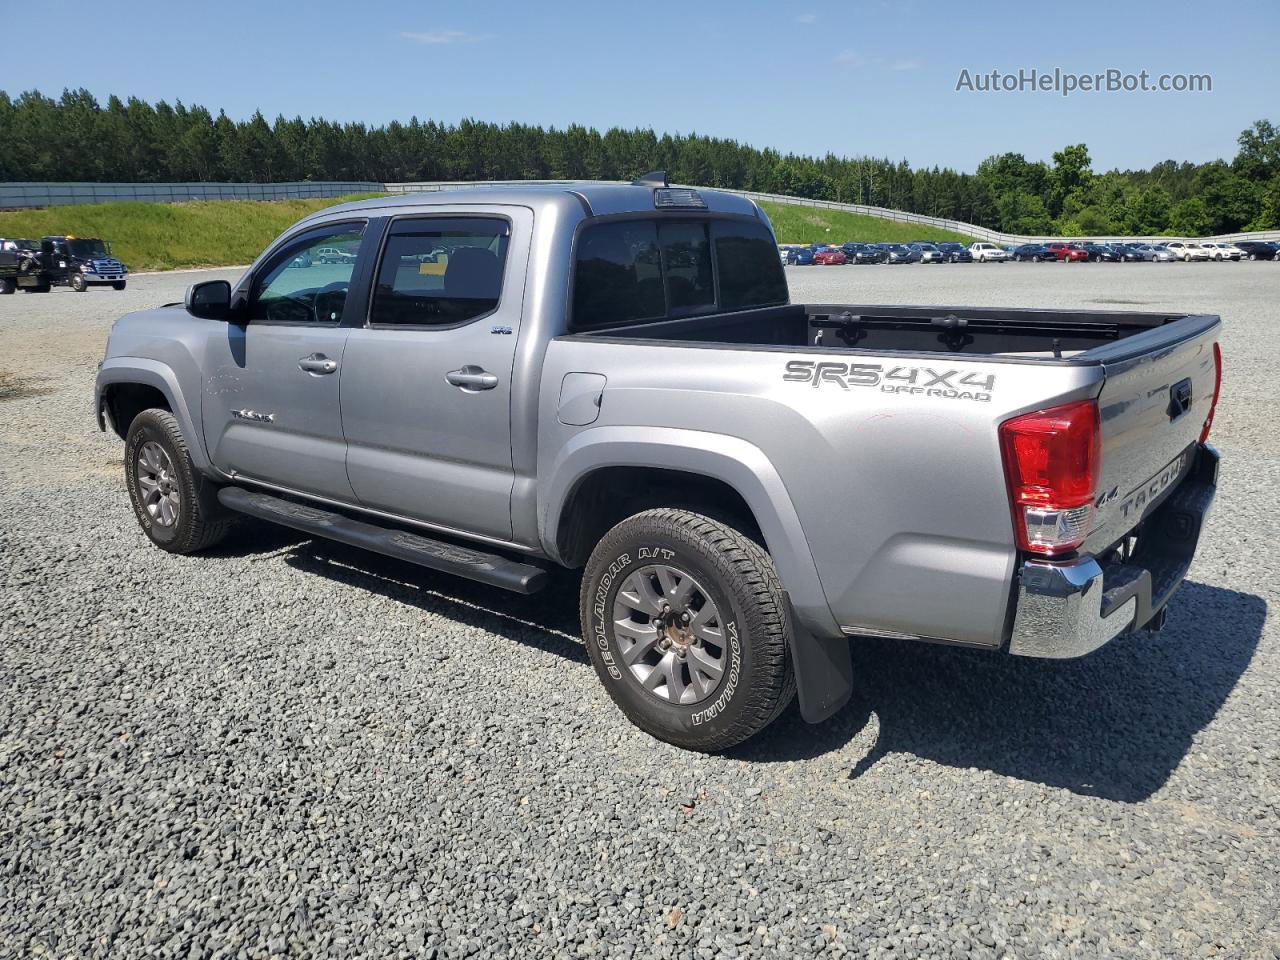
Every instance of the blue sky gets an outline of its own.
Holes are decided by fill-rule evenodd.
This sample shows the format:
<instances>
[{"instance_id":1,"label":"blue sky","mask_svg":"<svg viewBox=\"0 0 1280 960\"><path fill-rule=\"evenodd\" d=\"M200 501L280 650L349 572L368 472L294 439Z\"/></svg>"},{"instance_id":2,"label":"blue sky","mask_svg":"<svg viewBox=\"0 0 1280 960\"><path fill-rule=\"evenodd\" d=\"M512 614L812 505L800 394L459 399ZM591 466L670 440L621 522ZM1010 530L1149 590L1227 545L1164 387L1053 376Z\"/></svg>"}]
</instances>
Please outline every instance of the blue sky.
<instances>
[{"instance_id":1,"label":"blue sky","mask_svg":"<svg viewBox=\"0 0 1280 960\"><path fill-rule=\"evenodd\" d=\"M330 1L173 3L116 5L106 17L97 5L83 31L70 10L48 43L6 43L0 55L0 87L13 94L35 86L55 97L63 87L87 87L103 101L109 93L222 107L232 116L294 114L381 123L394 118L475 119L559 125L651 126L660 132L700 132L801 153L867 154L968 170L993 152L1016 151L1041 160L1066 143L1087 142L1097 169L1147 166L1164 158L1198 161L1234 155L1238 132L1260 117L1280 121L1280 3L1141 2L989 0L796 3L590 3L334 2ZM962 68L972 73L1056 68L1077 73L1103 71L1210 74L1212 93L980 93L955 91Z\"/></svg>"}]
</instances>

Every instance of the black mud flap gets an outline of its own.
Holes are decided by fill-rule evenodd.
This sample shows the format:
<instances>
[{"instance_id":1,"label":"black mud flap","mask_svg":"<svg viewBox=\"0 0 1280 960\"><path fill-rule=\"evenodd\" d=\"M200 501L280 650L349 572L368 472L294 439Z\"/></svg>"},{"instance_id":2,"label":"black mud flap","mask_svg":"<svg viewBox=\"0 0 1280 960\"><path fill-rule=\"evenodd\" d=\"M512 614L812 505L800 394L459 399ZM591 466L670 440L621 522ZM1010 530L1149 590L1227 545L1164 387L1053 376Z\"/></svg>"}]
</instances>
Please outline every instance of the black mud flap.
<instances>
[{"instance_id":1,"label":"black mud flap","mask_svg":"<svg viewBox=\"0 0 1280 960\"><path fill-rule=\"evenodd\" d=\"M848 637L824 638L813 635L796 616L788 598L787 603L791 627L790 648L801 714L807 723L819 723L831 717L847 703L852 693L852 665Z\"/></svg>"}]
</instances>

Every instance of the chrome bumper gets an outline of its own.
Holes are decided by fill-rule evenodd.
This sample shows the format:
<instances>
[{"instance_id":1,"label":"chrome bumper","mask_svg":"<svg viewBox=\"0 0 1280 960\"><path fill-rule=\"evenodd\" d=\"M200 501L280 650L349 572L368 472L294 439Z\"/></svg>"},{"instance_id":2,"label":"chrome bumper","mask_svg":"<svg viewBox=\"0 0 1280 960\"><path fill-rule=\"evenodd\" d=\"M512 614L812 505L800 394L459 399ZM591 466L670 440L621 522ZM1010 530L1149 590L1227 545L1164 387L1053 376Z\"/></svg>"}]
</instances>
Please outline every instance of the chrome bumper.
<instances>
[{"instance_id":1,"label":"chrome bumper","mask_svg":"<svg viewBox=\"0 0 1280 960\"><path fill-rule=\"evenodd\" d=\"M1206 518L1214 500L1219 456L1208 445L1198 448L1191 471L1159 508L1143 523L1130 559L1104 565L1091 556L1068 561L1025 560L1017 582L1017 603L1008 652L1016 655L1060 659L1084 656L1119 635L1162 621L1162 612L1188 571Z\"/></svg>"}]
</instances>

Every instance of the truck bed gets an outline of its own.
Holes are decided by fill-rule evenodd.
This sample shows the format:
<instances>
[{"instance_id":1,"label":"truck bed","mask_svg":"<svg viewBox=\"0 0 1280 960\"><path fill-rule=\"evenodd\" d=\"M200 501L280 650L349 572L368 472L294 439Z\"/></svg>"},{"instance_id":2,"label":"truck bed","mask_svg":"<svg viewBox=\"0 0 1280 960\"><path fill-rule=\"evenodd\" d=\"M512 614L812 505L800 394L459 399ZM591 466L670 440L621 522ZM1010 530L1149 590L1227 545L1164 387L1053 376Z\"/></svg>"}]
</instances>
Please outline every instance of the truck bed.
<instances>
[{"instance_id":1,"label":"truck bed","mask_svg":"<svg viewBox=\"0 0 1280 960\"><path fill-rule=\"evenodd\" d=\"M1154 312L1051 310L954 306L899 306L846 304L786 305L748 311L684 317L577 334L592 338L704 343L722 346L794 347L803 349L854 350L875 353L898 352L1037 361L1105 362L1151 349L1156 341L1169 342L1200 334L1218 322L1218 317ZM1175 330L1162 329L1177 323Z\"/></svg>"},{"instance_id":2,"label":"truck bed","mask_svg":"<svg viewBox=\"0 0 1280 960\"><path fill-rule=\"evenodd\" d=\"M694 316L557 337L547 353L544 423L557 420L566 375L587 370L605 384L594 428L624 431L642 423L684 432L694 447L714 448L721 434L746 443L744 457L774 469L795 506L833 614L847 633L893 632L986 646L998 645L1009 636L1005 616L1018 558L998 435L1000 423L1024 414L1082 400L1095 400L1099 411L1101 458L1094 526L1078 554L1102 558L1127 541L1189 474L1215 391L1216 316L1140 312L824 304L786 305L728 314ZM581 428L560 426L548 446Z\"/></svg>"}]
</instances>

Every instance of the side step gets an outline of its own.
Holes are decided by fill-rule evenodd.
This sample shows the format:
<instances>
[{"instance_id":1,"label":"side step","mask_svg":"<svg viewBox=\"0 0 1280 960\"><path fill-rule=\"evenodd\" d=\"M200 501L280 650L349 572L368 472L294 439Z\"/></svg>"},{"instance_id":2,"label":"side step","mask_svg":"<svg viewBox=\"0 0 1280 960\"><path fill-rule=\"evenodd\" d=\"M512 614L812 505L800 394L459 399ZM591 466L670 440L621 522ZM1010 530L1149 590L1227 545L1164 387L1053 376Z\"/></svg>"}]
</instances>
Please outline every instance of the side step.
<instances>
[{"instance_id":1,"label":"side step","mask_svg":"<svg viewBox=\"0 0 1280 960\"><path fill-rule=\"evenodd\" d=\"M289 527L314 536L334 540L439 571L482 582L516 593L531 594L541 589L547 581L547 572L540 567L507 559L501 556L432 539L400 529L378 526L345 515L239 487L229 486L218 490L218 498L222 505L234 511Z\"/></svg>"}]
</instances>

